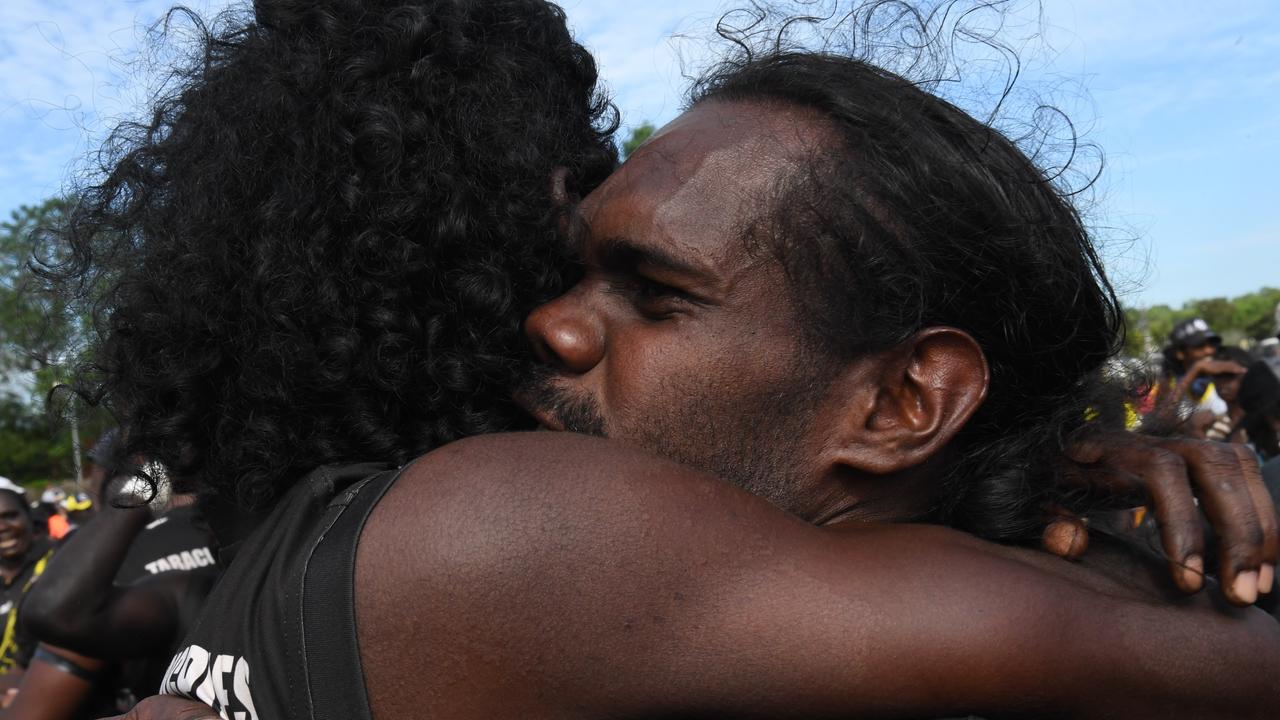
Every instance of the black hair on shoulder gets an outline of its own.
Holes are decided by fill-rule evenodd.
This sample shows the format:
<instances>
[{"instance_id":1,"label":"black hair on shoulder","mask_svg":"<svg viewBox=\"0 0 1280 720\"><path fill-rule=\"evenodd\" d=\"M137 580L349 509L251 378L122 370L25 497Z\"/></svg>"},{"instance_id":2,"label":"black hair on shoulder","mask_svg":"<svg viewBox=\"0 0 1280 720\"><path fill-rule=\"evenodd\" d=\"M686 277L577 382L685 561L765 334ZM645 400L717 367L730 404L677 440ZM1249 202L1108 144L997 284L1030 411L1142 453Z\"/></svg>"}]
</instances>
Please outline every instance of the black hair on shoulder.
<instances>
[{"instance_id":1,"label":"black hair on shoulder","mask_svg":"<svg viewBox=\"0 0 1280 720\"><path fill-rule=\"evenodd\" d=\"M147 121L122 124L101 149L101 174L82 189L65 232L70 260L48 272L98 299L97 340L77 390L112 409L127 431L127 454L157 460L169 468L179 489L242 509L263 510L298 476L321 464L371 460L399 464L456 437L522 427L529 423L508 397L527 360L519 327L529 308L559 293L567 279L555 226L550 179L556 167L567 167L570 192L586 193L614 168L616 113L598 86L594 59L570 36L561 8L542 0L258 0L207 23L179 7L156 28L163 40L180 27L194 28L195 52L155 99Z\"/></svg>"}]
</instances>

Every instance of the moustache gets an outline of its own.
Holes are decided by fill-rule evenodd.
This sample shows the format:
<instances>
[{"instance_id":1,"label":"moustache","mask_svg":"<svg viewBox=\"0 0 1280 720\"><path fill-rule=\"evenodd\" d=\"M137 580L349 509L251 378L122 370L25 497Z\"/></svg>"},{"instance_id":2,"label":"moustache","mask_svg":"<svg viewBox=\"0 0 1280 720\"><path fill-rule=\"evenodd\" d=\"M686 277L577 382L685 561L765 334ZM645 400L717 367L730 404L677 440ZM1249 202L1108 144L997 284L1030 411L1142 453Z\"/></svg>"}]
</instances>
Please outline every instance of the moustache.
<instances>
[{"instance_id":1,"label":"moustache","mask_svg":"<svg viewBox=\"0 0 1280 720\"><path fill-rule=\"evenodd\" d=\"M555 374L547 368L537 368L530 379L522 386L518 394L526 407L552 417L563 430L598 437L607 437L604 419L595 401L588 396L577 396L557 384Z\"/></svg>"}]
</instances>

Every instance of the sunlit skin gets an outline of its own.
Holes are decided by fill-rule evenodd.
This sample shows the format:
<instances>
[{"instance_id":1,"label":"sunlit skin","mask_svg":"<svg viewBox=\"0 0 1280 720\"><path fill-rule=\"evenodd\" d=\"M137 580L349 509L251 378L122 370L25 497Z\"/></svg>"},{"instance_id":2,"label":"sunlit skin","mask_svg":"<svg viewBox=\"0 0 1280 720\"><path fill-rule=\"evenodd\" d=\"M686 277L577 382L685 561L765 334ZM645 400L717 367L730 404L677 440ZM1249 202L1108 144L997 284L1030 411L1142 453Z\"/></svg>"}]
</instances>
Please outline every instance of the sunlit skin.
<instances>
[{"instance_id":1,"label":"sunlit skin","mask_svg":"<svg viewBox=\"0 0 1280 720\"><path fill-rule=\"evenodd\" d=\"M849 521L911 514L953 437L982 399L988 377L981 352L969 336L948 328L928 329L897 348L831 366L805 351L779 265L745 250L735 230L780 173L827 130L809 114L756 106L702 104L665 129L582 204L584 279L570 293L533 313L526 326L563 405L529 389L529 409L551 430L588 418L610 441L564 432L481 436L446 445L409 465L370 516L357 547L355 601L361 665L372 717L533 718L672 717L933 717L958 715L1100 717L1266 717L1280 697L1280 627L1259 612L1214 612L1203 595L1182 607L1158 602L1161 593L1127 579L1146 570L1126 567L1121 580L1039 552L998 546L945 528ZM756 467L727 478L761 496L639 449L637 444L703 468L717 467L728 450ZM131 718L176 717L200 706L159 699ZM781 412L772 404L799 396L813 403ZM767 473L787 460L797 468L775 478Z\"/></svg>"},{"instance_id":2,"label":"sunlit skin","mask_svg":"<svg viewBox=\"0 0 1280 720\"><path fill-rule=\"evenodd\" d=\"M550 385L568 405L588 408L611 441L590 440L571 433L478 436L437 450L411 466L370 516L358 549L356 603L362 660L373 717L574 717L702 715L835 717L895 711L921 717L963 709L1018 714L1039 703L1137 713L1174 712L1260 691L1261 664L1280 660L1280 632L1268 618L1162 606L1167 576L1127 567L1114 578L1032 551L1000 547L943 529L847 521L909 514L948 443L982 399L988 377L981 352L967 335L947 328L927 330L899 348L828 367L807 361L780 267L768 255L747 252L736 231L775 177L827 131L807 113L748 105L703 103L661 132L582 204L584 278L569 294L533 312L526 325L537 352L554 371ZM727 449L763 471L789 460L797 469L769 483L760 471L728 476L774 504L697 472L627 448L634 443L699 467L715 468ZM1219 678L1177 671L1219 651L1227 655ZM569 418L552 403L529 405L546 427L559 430ZM797 391L814 403L783 415L769 403ZM1162 676L1133 656L1167 660ZM777 512L779 505L825 529ZM1246 663L1240 643L1257 643Z\"/></svg>"},{"instance_id":3,"label":"sunlit skin","mask_svg":"<svg viewBox=\"0 0 1280 720\"><path fill-rule=\"evenodd\" d=\"M958 331L941 328L917 347L850 360L830 358L805 338L783 267L766 241L744 239L744 232L768 207L777 178L795 172L814 149L837 143L819 117L808 111L751 104L702 103L657 133L581 205L580 251L587 273L567 294L533 311L525 325L537 355L554 370L551 386L563 395L594 407L609 437L624 439L727 479L805 519L819 524L847 518L903 519L920 510L924 473L908 473L944 445L986 395L987 365L972 340ZM913 381L922 379L937 416L927 419L897 400L915 402ZM551 406L526 403L546 425L561 430L567 422ZM904 363L915 363L916 377L904 376L902 384L882 381Z\"/></svg>"}]
</instances>

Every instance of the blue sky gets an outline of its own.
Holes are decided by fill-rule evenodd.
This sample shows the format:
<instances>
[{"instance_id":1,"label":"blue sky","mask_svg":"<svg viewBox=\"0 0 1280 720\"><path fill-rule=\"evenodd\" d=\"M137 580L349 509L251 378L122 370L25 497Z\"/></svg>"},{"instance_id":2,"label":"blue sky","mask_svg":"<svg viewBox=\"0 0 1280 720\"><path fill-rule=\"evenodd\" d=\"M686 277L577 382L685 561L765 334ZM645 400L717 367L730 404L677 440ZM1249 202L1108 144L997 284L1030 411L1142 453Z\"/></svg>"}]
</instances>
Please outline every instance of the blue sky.
<instances>
[{"instance_id":1,"label":"blue sky","mask_svg":"<svg viewBox=\"0 0 1280 720\"><path fill-rule=\"evenodd\" d=\"M1024 1L1010 20L1008 37L1018 42L1026 65L1021 87L1064 107L1088 139L1105 152L1106 170L1090 196L1086 216L1104 242L1109 265L1129 304L1178 303L1191 298L1238 294L1280 283L1280 185L1272 175L1280 165L1280 21L1275 0L1234 0L1216 3L1169 0L1046 0L1038 6ZM90 3L55 0L7 0L0 21L0 176L0 212L55 194L112 121L135 113L145 97L145 81L129 63L137 55L143 26L160 16L171 0L102 0ZM627 124L668 121L679 111L683 68L696 66L706 50L696 40L726 2L701 0L625 2L612 0L564 0L571 25L596 56ZM200 0L186 4L202 12L223 6L222 1ZM980 98L970 106L985 109Z\"/></svg>"}]
</instances>

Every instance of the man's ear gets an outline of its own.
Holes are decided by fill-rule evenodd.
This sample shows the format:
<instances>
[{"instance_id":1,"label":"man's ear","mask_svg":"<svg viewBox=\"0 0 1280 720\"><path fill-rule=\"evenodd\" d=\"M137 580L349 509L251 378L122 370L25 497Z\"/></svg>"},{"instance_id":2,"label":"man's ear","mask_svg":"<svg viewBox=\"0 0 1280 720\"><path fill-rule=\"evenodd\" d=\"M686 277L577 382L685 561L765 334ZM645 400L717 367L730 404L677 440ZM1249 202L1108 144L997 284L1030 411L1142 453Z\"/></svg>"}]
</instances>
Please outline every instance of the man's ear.
<instances>
[{"instance_id":1,"label":"man's ear","mask_svg":"<svg viewBox=\"0 0 1280 720\"><path fill-rule=\"evenodd\" d=\"M863 473L886 475L909 469L929 460L952 440L986 398L990 372L984 354L974 339L963 331L948 327L933 327L924 329L877 359L878 378L867 378L866 367L849 373L848 401L845 405L841 424L833 438L834 463Z\"/></svg>"}]
</instances>

